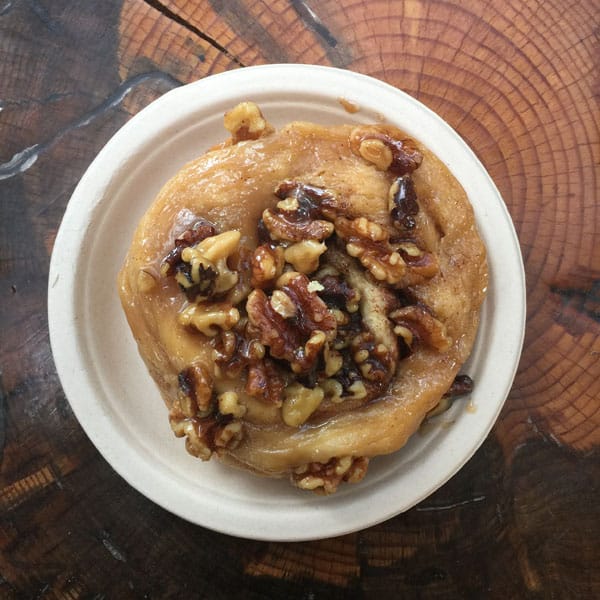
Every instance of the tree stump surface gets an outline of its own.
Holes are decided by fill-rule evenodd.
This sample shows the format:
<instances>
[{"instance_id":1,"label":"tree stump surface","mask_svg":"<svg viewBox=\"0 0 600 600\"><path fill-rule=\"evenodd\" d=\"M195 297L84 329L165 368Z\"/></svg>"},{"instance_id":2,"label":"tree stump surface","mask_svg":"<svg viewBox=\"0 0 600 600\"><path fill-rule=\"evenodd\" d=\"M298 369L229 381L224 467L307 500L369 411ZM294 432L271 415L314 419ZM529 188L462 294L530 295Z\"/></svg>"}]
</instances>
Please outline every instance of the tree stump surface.
<instances>
[{"instance_id":1,"label":"tree stump surface","mask_svg":"<svg viewBox=\"0 0 600 600\"><path fill-rule=\"evenodd\" d=\"M351 0L110 0L92 3L57 0L0 0L0 598L236 598L600 598L600 511L598 507L600 422L600 110L600 6L596 0L499 1ZM339 538L303 543L271 543L237 539L192 525L159 508L125 483L92 446L73 415L57 377L49 345L46 305L49 261L57 229L73 189L101 147L133 115L169 89L226 70L281 61L333 65L374 76L408 92L447 120L477 153L504 197L520 239L527 277L528 315L524 350L515 383L497 424L478 452L454 478L415 508L375 527Z\"/></svg>"}]
</instances>

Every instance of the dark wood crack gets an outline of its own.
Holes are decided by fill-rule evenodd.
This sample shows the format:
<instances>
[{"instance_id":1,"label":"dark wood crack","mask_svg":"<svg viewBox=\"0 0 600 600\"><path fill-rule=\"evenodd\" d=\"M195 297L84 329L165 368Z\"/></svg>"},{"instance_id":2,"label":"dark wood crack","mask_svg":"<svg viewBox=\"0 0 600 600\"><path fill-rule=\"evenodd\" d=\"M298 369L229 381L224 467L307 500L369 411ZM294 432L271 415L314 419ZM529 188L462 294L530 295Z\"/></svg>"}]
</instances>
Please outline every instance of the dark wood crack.
<instances>
[{"instance_id":1,"label":"dark wood crack","mask_svg":"<svg viewBox=\"0 0 600 600\"><path fill-rule=\"evenodd\" d=\"M600 323L600 280L594 280L589 287L584 288L578 287L573 287L551 286L550 291L561 298L563 305L567 305L598 323Z\"/></svg>"},{"instance_id":2,"label":"dark wood crack","mask_svg":"<svg viewBox=\"0 0 600 600\"><path fill-rule=\"evenodd\" d=\"M7 179L25 171L34 164L38 157L68 133L72 131L86 126L109 110L119 105L132 90L141 84L151 80L164 82L173 87L180 87L183 83L167 73L160 71L154 71L140 74L126 80L116 88L114 92L98 105L58 131L48 140L28 147L17 153L7 162L0 165L0 180Z\"/></svg>"},{"instance_id":3,"label":"dark wood crack","mask_svg":"<svg viewBox=\"0 0 600 600\"><path fill-rule=\"evenodd\" d=\"M242 67L246 66L224 46L216 40L203 32L195 26L187 21L185 19L158 0L144 0L147 4L168 18L179 24L205 41L224 54L236 64Z\"/></svg>"}]
</instances>

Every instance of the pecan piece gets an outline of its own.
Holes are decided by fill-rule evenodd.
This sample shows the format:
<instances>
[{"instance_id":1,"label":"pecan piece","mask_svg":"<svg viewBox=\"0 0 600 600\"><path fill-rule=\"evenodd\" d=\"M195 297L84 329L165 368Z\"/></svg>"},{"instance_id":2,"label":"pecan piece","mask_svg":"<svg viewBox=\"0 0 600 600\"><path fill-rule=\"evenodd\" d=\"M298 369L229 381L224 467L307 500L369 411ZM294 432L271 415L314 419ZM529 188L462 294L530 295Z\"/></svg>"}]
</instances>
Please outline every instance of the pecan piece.
<instances>
[{"instance_id":1,"label":"pecan piece","mask_svg":"<svg viewBox=\"0 0 600 600\"><path fill-rule=\"evenodd\" d=\"M382 125L378 126L371 125L367 126L358 126L353 129L350 135L350 146L352 151L374 165L380 170L387 171L400 176L412 172L418 168L422 161L422 155L418 150L414 141L410 139L398 139L402 134L394 127Z\"/></svg>"},{"instance_id":2,"label":"pecan piece","mask_svg":"<svg viewBox=\"0 0 600 600\"><path fill-rule=\"evenodd\" d=\"M432 315L430 311L423 305L418 304L404 307L397 309L390 313L390 319L396 324L394 328L394 333L403 339L405 343L410 349L416 341L419 341L441 352L448 350L452 343L451 339L447 334L446 328L444 324Z\"/></svg>"}]
</instances>

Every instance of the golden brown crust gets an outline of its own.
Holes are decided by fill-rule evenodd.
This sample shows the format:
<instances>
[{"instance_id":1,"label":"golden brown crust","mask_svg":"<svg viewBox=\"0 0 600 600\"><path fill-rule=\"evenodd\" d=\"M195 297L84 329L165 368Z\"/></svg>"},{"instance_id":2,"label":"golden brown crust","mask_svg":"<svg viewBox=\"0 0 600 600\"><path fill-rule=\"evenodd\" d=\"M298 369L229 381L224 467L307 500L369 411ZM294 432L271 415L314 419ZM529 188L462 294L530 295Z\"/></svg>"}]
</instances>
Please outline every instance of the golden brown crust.
<instances>
[{"instance_id":1,"label":"golden brown crust","mask_svg":"<svg viewBox=\"0 0 600 600\"><path fill-rule=\"evenodd\" d=\"M162 190L140 223L119 277L121 300L142 355L169 408L183 418L179 375L192 365L202 365L204 378L214 380L213 395L234 392L245 414L221 420L218 453L226 461L270 476L290 476L298 482L298 468L310 464L312 474L330 473L324 465L361 464L355 472L364 474L368 458L396 451L403 446L447 390L472 349L487 284L486 252L477 232L471 207L461 186L433 154L391 126L327 127L293 122L276 133L265 125L263 137L219 147L185 166ZM212 315L206 330L191 326L195 315L206 326L204 295L197 309L172 276L165 276L164 262L176 240L202 218L216 225L219 234L236 230L240 235L223 238L222 246L228 245L213 278L222 284L214 304L223 314ZM186 271L190 286L207 291L214 282L200 279L216 261L213 242L197 242L183 257L196 261L196 272ZM345 346L350 348L360 380L338 382ZM390 165L373 158L376 144L361 148L365 140L378 140L394 152ZM410 173L410 194L416 194L419 210L398 195L398 179ZM313 316L303 333L285 324L297 310ZM319 360L324 362L320 386L293 379L313 372ZM331 492L345 476L337 474L323 487ZM360 332L351 329L358 313L366 324ZM293 338L295 347L305 347L299 356L283 343ZM285 359L291 364L290 372L282 373L276 363ZM224 350L221 331L229 331L229 354ZM342 272L350 284L345 287L332 274ZM323 314L327 297L337 299ZM298 207L297 197L306 202L304 214ZM248 355L250 331L255 354ZM297 195L304 184L308 201ZM389 210L396 206L396 223ZM402 146L411 154L400 156Z\"/></svg>"}]
</instances>

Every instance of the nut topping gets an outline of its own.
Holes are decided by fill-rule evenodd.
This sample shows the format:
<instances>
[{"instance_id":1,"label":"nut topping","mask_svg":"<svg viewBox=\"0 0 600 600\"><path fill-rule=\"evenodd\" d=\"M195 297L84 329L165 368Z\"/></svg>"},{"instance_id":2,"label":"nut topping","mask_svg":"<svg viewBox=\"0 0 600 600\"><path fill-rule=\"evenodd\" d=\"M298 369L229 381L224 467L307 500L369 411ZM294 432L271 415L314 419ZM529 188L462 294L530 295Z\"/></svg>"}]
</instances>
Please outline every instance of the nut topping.
<instances>
[{"instance_id":1,"label":"nut topping","mask_svg":"<svg viewBox=\"0 0 600 600\"><path fill-rule=\"evenodd\" d=\"M410 173L417 169L421 163L423 158L421 153L417 149L412 139L395 139L399 132L392 127L383 125L379 126L358 126L350 133L350 147L354 153L361 156L366 160L375 164L378 169L385 170L400 176Z\"/></svg>"},{"instance_id":2,"label":"nut topping","mask_svg":"<svg viewBox=\"0 0 600 600\"><path fill-rule=\"evenodd\" d=\"M282 240L293 242L300 242L304 240L311 240L322 241L331 235L334 230L333 224L324 220L319 220L301 219L296 212L288 211L277 211L270 209L266 209L263 213L262 220L272 239L277 241Z\"/></svg>"},{"instance_id":3,"label":"nut topping","mask_svg":"<svg viewBox=\"0 0 600 600\"><path fill-rule=\"evenodd\" d=\"M273 129L265 119L258 106L252 102L242 102L229 111L224 114L224 126L231 133L233 144L247 140L255 140L273 131Z\"/></svg>"},{"instance_id":4,"label":"nut topping","mask_svg":"<svg viewBox=\"0 0 600 600\"><path fill-rule=\"evenodd\" d=\"M305 423L313 412L317 409L324 397L324 390L318 386L312 389L305 387L298 383L292 383L284 391L285 397L282 408L282 417L284 422L291 427L297 427Z\"/></svg>"},{"instance_id":5,"label":"nut topping","mask_svg":"<svg viewBox=\"0 0 600 600\"><path fill-rule=\"evenodd\" d=\"M263 361L258 361L251 363L249 367L245 391L250 395L277 406L281 406L283 397L283 391L286 386L286 382L281 376L279 371L275 366L272 360L266 359Z\"/></svg>"},{"instance_id":6,"label":"nut topping","mask_svg":"<svg viewBox=\"0 0 600 600\"><path fill-rule=\"evenodd\" d=\"M400 283L406 273L406 265L400 254L389 245L389 236L382 227L363 218L351 220L339 216L335 223L336 232L340 238L346 242L346 250L349 255L358 259L365 268L369 270L375 279L393 285Z\"/></svg>"},{"instance_id":7,"label":"nut topping","mask_svg":"<svg viewBox=\"0 0 600 600\"><path fill-rule=\"evenodd\" d=\"M284 255L285 261L291 264L296 271L306 274L310 274L319 268L319 257L328 249L324 243L320 243L316 240L305 240L294 244L285 249Z\"/></svg>"},{"instance_id":8,"label":"nut topping","mask_svg":"<svg viewBox=\"0 0 600 600\"><path fill-rule=\"evenodd\" d=\"M284 250L280 246L272 247L269 245L264 244L257 247L253 254L251 262L252 277L251 282L253 286L263 288L270 285L282 274L284 266Z\"/></svg>"},{"instance_id":9,"label":"nut topping","mask_svg":"<svg viewBox=\"0 0 600 600\"><path fill-rule=\"evenodd\" d=\"M181 412L188 417L194 417L200 414L205 414L211 409L212 389L212 380L204 367L200 365L193 365L179 373L178 378L179 389L177 397L180 405Z\"/></svg>"},{"instance_id":10,"label":"nut topping","mask_svg":"<svg viewBox=\"0 0 600 600\"><path fill-rule=\"evenodd\" d=\"M396 325L394 331L398 336L402 337L409 348L412 347L415 340L421 341L425 344L441 352L445 351L450 347L452 340L447 334L445 325L437 319L423 305L411 305L395 310L390 314L390 318Z\"/></svg>"},{"instance_id":11,"label":"nut topping","mask_svg":"<svg viewBox=\"0 0 600 600\"><path fill-rule=\"evenodd\" d=\"M326 306L316 293L308 291L309 280L305 275L297 274L294 278L287 282L283 290L293 303L297 310L291 318L286 319L274 309L270 299L264 291L258 289L253 291L248 298L246 308L250 323L257 333L261 342L270 349L270 354L275 358L287 360L295 373L306 373L313 367L326 340L335 335L336 325L335 319L329 312Z\"/></svg>"},{"instance_id":12,"label":"nut topping","mask_svg":"<svg viewBox=\"0 0 600 600\"><path fill-rule=\"evenodd\" d=\"M356 483L363 479L367 471L369 459L365 457L356 457L346 456L339 458L332 458L326 463L313 462L299 467L292 473L292 483L302 489L314 491L323 494L330 494L335 492L342 481Z\"/></svg>"},{"instance_id":13,"label":"nut topping","mask_svg":"<svg viewBox=\"0 0 600 600\"><path fill-rule=\"evenodd\" d=\"M199 242L206 238L216 234L216 227L211 223L204 219L199 219L194 224L192 228L185 231L180 237L175 239L175 246L163 260L161 266L161 273L164 277L175 275L177 268L181 262L181 254L183 249Z\"/></svg>"},{"instance_id":14,"label":"nut topping","mask_svg":"<svg viewBox=\"0 0 600 600\"><path fill-rule=\"evenodd\" d=\"M216 336L220 329L225 330L230 330L237 324L240 318L239 311L230 304L226 302L221 303L199 304L191 304L184 308L178 315L178 320L181 325L193 327L208 337L212 337Z\"/></svg>"}]
</instances>

